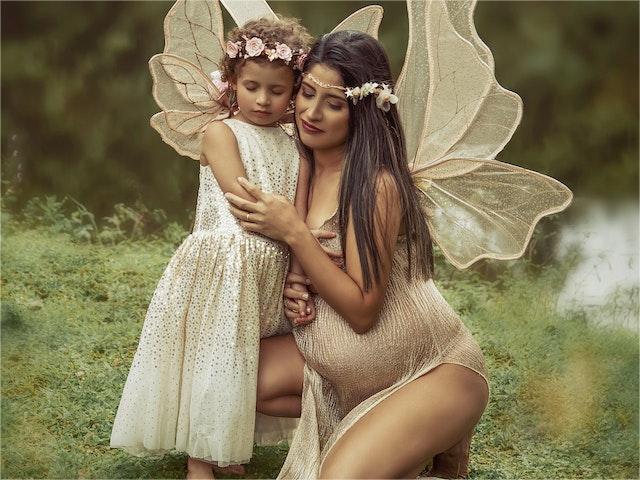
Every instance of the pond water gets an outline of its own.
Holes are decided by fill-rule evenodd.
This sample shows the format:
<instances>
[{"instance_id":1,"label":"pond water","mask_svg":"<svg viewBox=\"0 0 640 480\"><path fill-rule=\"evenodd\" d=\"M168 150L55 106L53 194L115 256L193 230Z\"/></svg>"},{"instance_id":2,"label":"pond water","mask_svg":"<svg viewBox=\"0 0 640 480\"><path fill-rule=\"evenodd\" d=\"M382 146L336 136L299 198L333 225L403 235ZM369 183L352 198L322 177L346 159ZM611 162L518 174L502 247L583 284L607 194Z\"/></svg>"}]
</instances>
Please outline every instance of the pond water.
<instances>
[{"instance_id":1,"label":"pond water","mask_svg":"<svg viewBox=\"0 0 640 480\"><path fill-rule=\"evenodd\" d=\"M561 259L577 252L579 255L576 266L572 269L561 292L557 306L560 311L576 310L582 312L594 323L621 326L637 332L639 327L639 279L640 275L639 260L639 207L637 202L619 203L612 206L601 202L577 200L571 208L572 214L561 230L557 254Z\"/></svg>"}]
</instances>

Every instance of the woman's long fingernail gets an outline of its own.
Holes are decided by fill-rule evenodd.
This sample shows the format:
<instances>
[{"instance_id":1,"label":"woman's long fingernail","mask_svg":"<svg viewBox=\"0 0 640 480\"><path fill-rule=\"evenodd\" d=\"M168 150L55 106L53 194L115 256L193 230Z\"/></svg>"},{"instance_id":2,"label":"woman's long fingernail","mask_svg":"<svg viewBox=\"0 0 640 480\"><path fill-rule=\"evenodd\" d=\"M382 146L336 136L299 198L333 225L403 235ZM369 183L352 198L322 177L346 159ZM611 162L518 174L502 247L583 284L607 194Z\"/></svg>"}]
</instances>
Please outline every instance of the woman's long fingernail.
<instances>
[{"instance_id":1,"label":"woman's long fingernail","mask_svg":"<svg viewBox=\"0 0 640 480\"><path fill-rule=\"evenodd\" d=\"M303 299L306 300L310 299L309 298L309 294L308 293L304 293L303 295Z\"/></svg>"},{"instance_id":2,"label":"woman's long fingernail","mask_svg":"<svg viewBox=\"0 0 640 480\"><path fill-rule=\"evenodd\" d=\"M306 312L308 314L312 313L311 312L311 308L309 307L307 307Z\"/></svg>"}]
</instances>

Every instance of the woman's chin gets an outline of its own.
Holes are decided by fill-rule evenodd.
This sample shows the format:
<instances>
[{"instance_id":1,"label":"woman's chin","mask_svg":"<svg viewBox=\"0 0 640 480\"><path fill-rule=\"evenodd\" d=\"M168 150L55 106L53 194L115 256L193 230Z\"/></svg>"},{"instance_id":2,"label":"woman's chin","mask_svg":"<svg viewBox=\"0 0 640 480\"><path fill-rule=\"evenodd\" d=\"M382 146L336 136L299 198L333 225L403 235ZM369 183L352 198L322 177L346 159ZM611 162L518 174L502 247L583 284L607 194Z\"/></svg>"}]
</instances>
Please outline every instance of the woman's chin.
<instances>
[{"instance_id":1,"label":"woman's chin","mask_svg":"<svg viewBox=\"0 0 640 480\"><path fill-rule=\"evenodd\" d=\"M299 130L300 139L303 144L308 148L314 150L318 149L318 150L322 149L326 147L327 139L322 137L325 135L320 136L317 134L312 134L308 133L303 130Z\"/></svg>"}]
</instances>

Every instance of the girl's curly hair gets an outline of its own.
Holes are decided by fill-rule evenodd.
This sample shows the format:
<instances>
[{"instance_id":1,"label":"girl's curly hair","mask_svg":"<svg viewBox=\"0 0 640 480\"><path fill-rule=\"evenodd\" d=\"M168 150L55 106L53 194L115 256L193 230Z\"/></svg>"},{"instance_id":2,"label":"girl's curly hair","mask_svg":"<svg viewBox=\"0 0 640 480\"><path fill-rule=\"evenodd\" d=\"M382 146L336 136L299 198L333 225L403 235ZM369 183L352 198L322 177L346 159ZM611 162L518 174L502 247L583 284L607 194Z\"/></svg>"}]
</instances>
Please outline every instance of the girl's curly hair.
<instances>
[{"instance_id":1,"label":"girl's curly hair","mask_svg":"<svg viewBox=\"0 0 640 480\"><path fill-rule=\"evenodd\" d=\"M267 45L274 46L276 42L286 44L294 53L301 49L307 53L314 39L308 32L305 27L301 25L298 19L279 16L277 19L271 19L263 18L249 21L241 27L237 27L230 31L227 39L232 42L243 41L243 37L251 38L258 37ZM242 66L246 60L240 56L232 58L225 54L220 63L222 74L222 80L227 81L236 78ZM298 85L301 74L300 70L294 69L294 63L290 61L289 65L294 72L294 85ZM269 62L265 55L249 58L257 62ZM285 65L284 60L276 59L272 61Z\"/></svg>"}]
</instances>

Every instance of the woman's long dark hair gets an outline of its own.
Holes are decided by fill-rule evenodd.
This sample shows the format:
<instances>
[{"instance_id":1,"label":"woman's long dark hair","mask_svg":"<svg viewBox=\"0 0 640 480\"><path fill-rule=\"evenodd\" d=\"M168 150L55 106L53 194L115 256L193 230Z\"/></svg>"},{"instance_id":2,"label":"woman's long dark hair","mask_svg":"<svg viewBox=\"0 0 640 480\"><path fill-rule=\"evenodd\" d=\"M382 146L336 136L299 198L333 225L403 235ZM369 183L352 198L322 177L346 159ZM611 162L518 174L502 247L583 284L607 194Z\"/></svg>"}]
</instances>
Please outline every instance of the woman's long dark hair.
<instances>
[{"instance_id":1,"label":"woman's long dark hair","mask_svg":"<svg viewBox=\"0 0 640 480\"><path fill-rule=\"evenodd\" d=\"M354 105L349 101L349 131L341 180L339 204L339 225L344 252L348 217L351 212L363 275L365 291L371 288L372 280L379 281L381 273L381 256L376 242L374 217L379 174L386 171L393 177L399 195L406 239L410 277L413 259L423 278L431 278L434 270L432 242L424 215L419 204L418 193L412 182L408 166L404 135L396 106L392 104L389 111L385 112L377 107L375 95L369 95ZM394 86L387 55L379 42L369 35L354 31L340 31L324 35L313 46L305 62L304 70L308 71L314 64L323 64L339 72L346 87L356 87L370 81ZM307 156L313 162L313 152L305 148Z\"/></svg>"}]
</instances>

